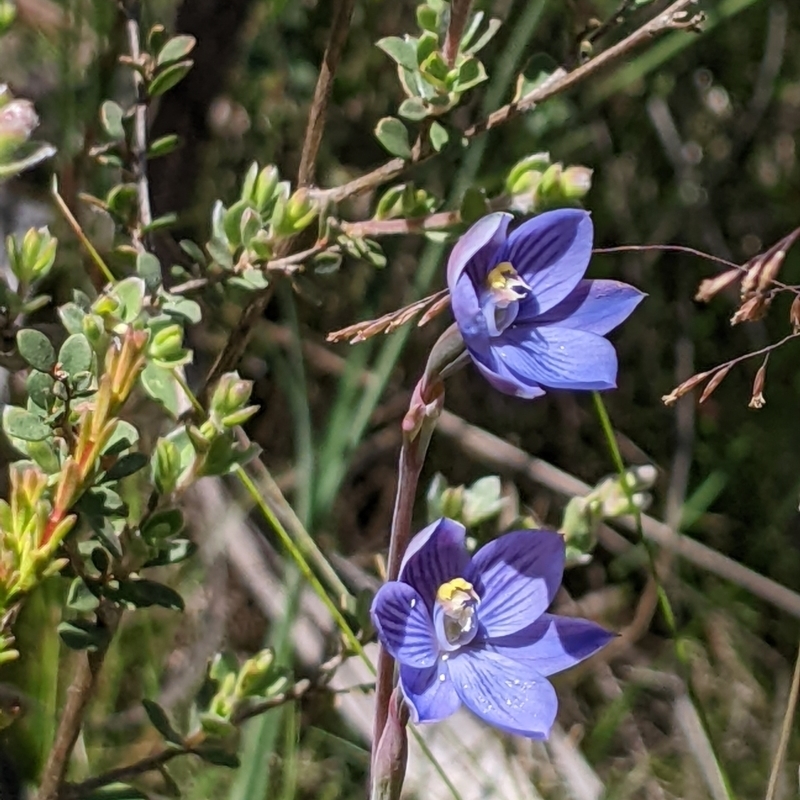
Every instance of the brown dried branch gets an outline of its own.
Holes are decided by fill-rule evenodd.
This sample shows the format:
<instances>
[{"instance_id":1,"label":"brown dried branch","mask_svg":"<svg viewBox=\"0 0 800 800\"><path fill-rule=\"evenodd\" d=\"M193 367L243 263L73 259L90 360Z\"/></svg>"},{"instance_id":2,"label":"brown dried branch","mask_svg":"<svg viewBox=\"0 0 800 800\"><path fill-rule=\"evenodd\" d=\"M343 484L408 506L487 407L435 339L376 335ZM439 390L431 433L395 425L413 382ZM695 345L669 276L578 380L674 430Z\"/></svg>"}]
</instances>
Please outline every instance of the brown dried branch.
<instances>
[{"instance_id":1,"label":"brown dried branch","mask_svg":"<svg viewBox=\"0 0 800 800\"><path fill-rule=\"evenodd\" d=\"M705 380L712 376L709 386L713 383L712 391L705 390L701 398L701 402L706 399L719 384L732 367L747 360L761 355L765 356L792 340L800 338L800 333L792 333L777 342L760 349L752 351L718 365L711 369L695 375L682 383L667 395L661 397L665 405L671 405ZM720 373L724 373L721 377L717 377ZM760 388L763 389L763 382Z\"/></svg>"},{"instance_id":2,"label":"brown dried branch","mask_svg":"<svg viewBox=\"0 0 800 800\"><path fill-rule=\"evenodd\" d=\"M360 343L380 333L389 334L410 320L423 310L428 309L425 315L420 321L420 325L424 324L449 304L449 290L442 290L396 311L387 314L377 319L356 323L347 327L328 334L326 338L328 342L336 342L347 340L352 344ZM432 314L433 308L437 311Z\"/></svg>"},{"instance_id":3,"label":"brown dried branch","mask_svg":"<svg viewBox=\"0 0 800 800\"><path fill-rule=\"evenodd\" d=\"M72 753L79 736L85 712L92 695L110 643L118 626L121 614L115 606L106 603L101 606L98 612L98 619L103 625L107 634L104 646L100 646L96 651L79 654L80 662L67 692L66 703L59 722L54 742L43 770L37 800L59 800Z\"/></svg>"},{"instance_id":4,"label":"brown dried branch","mask_svg":"<svg viewBox=\"0 0 800 800\"><path fill-rule=\"evenodd\" d=\"M472 0L451 0L450 7L450 15L442 53L445 61L450 68L455 65L461 42L470 14Z\"/></svg>"},{"instance_id":5,"label":"brown dried branch","mask_svg":"<svg viewBox=\"0 0 800 800\"><path fill-rule=\"evenodd\" d=\"M697 0L677 0L673 4L617 44L604 51L572 71L558 70L547 80L523 97L495 111L485 119L461 131L461 137L469 140L485 132L502 125L531 110L541 102L570 89L656 36L667 31L681 29L697 30L703 19L703 14L690 14L686 11ZM419 140L414 147L411 159L395 158L373 171L338 187L314 192L315 197L323 202L336 203L352 196L366 192L398 177L409 168L428 160L437 154L426 141Z\"/></svg>"},{"instance_id":6,"label":"brown dried branch","mask_svg":"<svg viewBox=\"0 0 800 800\"><path fill-rule=\"evenodd\" d=\"M131 69L136 95L132 148L134 174L137 188L138 218L137 230L133 232L137 247L142 248L142 229L150 225L153 220L147 171L147 98L142 74L136 69ZM141 57L140 34L140 3L136 0L127 0L123 5L126 21L126 30L130 56L132 63L138 63Z\"/></svg>"},{"instance_id":7,"label":"brown dried branch","mask_svg":"<svg viewBox=\"0 0 800 800\"><path fill-rule=\"evenodd\" d=\"M323 58L307 123L298 173L298 186L306 186L313 183L317 158L322 139L335 74L347 36L356 0L340 0L334 7L330 34Z\"/></svg>"},{"instance_id":8,"label":"brown dried branch","mask_svg":"<svg viewBox=\"0 0 800 800\"><path fill-rule=\"evenodd\" d=\"M355 0L339 0L335 4L329 37L320 71L304 140L298 177L298 186L304 186L312 180L324 126L330 94L335 74L346 39ZM262 317L274 293L274 282L247 304L236 328L232 331L225 345L215 361L204 382L201 393L201 399L209 389L224 373L234 369L244 353L254 327ZM278 243L275 255L280 259L289 256L297 237L292 237Z\"/></svg>"}]
</instances>

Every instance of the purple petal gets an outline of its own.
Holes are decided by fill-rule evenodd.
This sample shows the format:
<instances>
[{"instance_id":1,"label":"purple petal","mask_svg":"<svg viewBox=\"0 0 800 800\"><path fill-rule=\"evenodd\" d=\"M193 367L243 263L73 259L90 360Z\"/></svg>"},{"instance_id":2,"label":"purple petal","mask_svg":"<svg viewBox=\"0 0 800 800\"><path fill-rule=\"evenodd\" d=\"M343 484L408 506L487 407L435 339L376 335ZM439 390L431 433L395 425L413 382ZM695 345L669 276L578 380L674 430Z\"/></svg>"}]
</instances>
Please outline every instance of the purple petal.
<instances>
[{"instance_id":1,"label":"purple petal","mask_svg":"<svg viewBox=\"0 0 800 800\"><path fill-rule=\"evenodd\" d=\"M523 305L517 317L517 324L536 320L537 325L551 324L558 327L582 330L600 335L604 335L619 325L627 318L646 295L630 285L612 280L582 280L571 294L557 305L545 313L537 315L530 305Z\"/></svg>"},{"instance_id":2,"label":"purple petal","mask_svg":"<svg viewBox=\"0 0 800 800\"><path fill-rule=\"evenodd\" d=\"M524 223L512 233L497 257L497 262L509 261L532 290L531 296L522 303L528 314L542 314L555 306L571 293L585 273L591 255L593 236L593 226L589 213L576 209L563 209L542 214Z\"/></svg>"},{"instance_id":3,"label":"purple petal","mask_svg":"<svg viewBox=\"0 0 800 800\"><path fill-rule=\"evenodd\" d=\"M507 228L512 218L511 214L500 212L488 215L475 222L459 239L450 253L447 270L447 282L451 293L465 269L469 266L474 278L479 281L483 279L495 263L494 257L505 240Z\"/></svg>"},{"instance_id":4,"label":"purple petal","mask_svg":"<svg viewBox=\"0 0 800 800\"><path fill-rule=\"evenodd\" d=\"M414 587L422 597L428 609L432 608L438 588L444 583L456 577L463 577L470 560L465 545L465 526L450 519L442 518L425 528L412 539L405 554L400 571L400 580Z\"/></svg>"},{"instance_id":5,"label":"purple petal","mask_svg":"<svg viewBox=\"0 0 800 800\"><path fill-rule=\"evenodd\" d=\"M371 617L381 642L392 657L402 664L420 668L429 667L436 663L438 652L435 633L429 612L422 598L414 588L402 582L390 581L382 586L376 594L371 607Z\"/></svg>"},{"instance_id":6,"label":"purple petal","mask_svg":"<svg viewBox=\"0 0 800 800\"><path fill-rule=\"evenodd\" d=\"M539 619L516 633L486 642L485 648L514 660L528 663L532 669L545 677L572 667L591 656L617 636L589 620L545 614Z\"/></svg>"},{"instance_id":7,"label":"purple petal","mask_svg":"<svg viewBox=\"0 0 800 800\"><path fill-rule=\"evenodd\" d=\"M400 687L411 709L411 718L414 723L424 723L441 721L456 712L462 705L445 664L440 664L431 668L422 670L401 666L400 671Z\"/></svg>"},{"instance_id":8,"label":"purple petal","mask_svg":"<svg viewBox=\"0 0 800 800\"><path fill-rule=\"evenodd\" d=\"M547 531L517 531L500 537L481 548L472 559L470 573L480 600L478 616L488 639L506 636L520 631L543 614L552 601L561 583L564 568L565 550L564 540L558 533Z\"/></svg>"},{"instance_id":9,"label":"purple petal","mask_svg":"<svg viewBox=\"0 0 800 800\"><path fill-rule=\"evenodd\" d=\"M491 359L490 336L485 316L481 308L476 290L470 275L464 271L450 291L451 307L459 330L474 359Z\"/></svg>"},{"instance_id":10,"label":"purple petal","mask_svg":"<svg viewBox=\"0 0 800 800\"><path fill-rule=\"evenodd\" d=\"M555 691L547 679L533 671L528 664L517 662L499 653L478 649L464 650L449 661L450 674L456 690L464 705L488 723L506 732L525 736L535 739L544 739L548 736L556 715L558 705Z\"/></svg>"},{"instance_id":11,"label":"purple petal","mask_svg":"<svg viewBox=\"0 0 800 800\"><path fill-rule=\"evenodd\" d=\"M503 360L510 373L524 385L533 384L555 389L596 390L616 388L617 358L613 345L602 336L584 331L547 325L529 324L522 326L515 325L503 334L502 338L494 348L496 357Z\"/></svg>"},{"instance_id":12,"label":"purple petal","mask_svg":"<svg viewBox=\"0 0 800 800\"><path fill-rule=\"evenodd\" d=\"M479 358L470 348L470 353L476 366L489 383L498 390L506 394L526 399L530 399L544 395L545 392L543 388L531 381L523 381L517 376L509 371L503 361L496 357L491 351L486 359Z\"/></svg>"}]
</instances>

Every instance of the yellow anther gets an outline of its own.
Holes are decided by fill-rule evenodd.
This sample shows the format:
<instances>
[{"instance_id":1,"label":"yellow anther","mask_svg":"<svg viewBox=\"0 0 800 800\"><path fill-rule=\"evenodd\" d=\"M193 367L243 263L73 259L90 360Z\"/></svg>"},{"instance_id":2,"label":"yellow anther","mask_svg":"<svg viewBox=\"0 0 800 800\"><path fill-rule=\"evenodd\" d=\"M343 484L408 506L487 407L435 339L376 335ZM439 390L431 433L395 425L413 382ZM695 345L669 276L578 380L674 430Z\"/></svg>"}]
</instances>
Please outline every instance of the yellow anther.
<instances>
[{"instance_id":1,"label":"yellow anther","mask_svg":"<svg viewBox=\"0 0 800 800\"><path fill-rule=\"evenodd\" d=\"M501 262L488 273L486 281L490 289L505 289L511 279L518 277L516 271L510 262Z\"/></svg>"},{"instance_id":2,"label":"yellow anther","mask_svg":"<svg viewBox=\"0 0 800 800\"><path fill-rule=\"evenodd\" d=\"M463 600L474 598L475 595L472 584L462 578L455 578L450 581L441 585L437 592L437 600L442 603L451 603L456 598L459 593L466 596Z\"/></svg>"}]
</instances>

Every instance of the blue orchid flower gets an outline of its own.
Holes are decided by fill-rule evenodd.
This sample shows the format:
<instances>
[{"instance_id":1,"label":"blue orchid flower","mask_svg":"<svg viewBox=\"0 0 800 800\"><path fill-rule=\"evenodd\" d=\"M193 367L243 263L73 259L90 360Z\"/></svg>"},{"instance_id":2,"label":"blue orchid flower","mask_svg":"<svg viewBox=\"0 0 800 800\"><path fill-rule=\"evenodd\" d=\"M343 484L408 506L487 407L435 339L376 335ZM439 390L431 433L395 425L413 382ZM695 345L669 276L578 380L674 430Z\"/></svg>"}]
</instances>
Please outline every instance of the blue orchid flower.
<instances>
[{"instance_id":1,"label":"blue orchid flower","mask_svg":"<svg viewBox=\"0 0 800 800\"><path fill-rule=\"evenodd\" d=\"M385 583L374 598L370 614L381 642L399 665L399 682L415 723L438 722L456 712L462 704L490 724L506 732L538 739L547 738L557 712L557 697L547 677L575 665L604 646L615 636L591 621L545 613L561 584L565 555L564 539L555 532L536 530L517 531L497 538L470 557L465 545L465 527L444 517L423 530L409 544L398 580Z\"/></svg>"},{"instance_id":2,"label":"blue orchid flower","mask_svg":"<svg viewBox=\"0 0 800 800\"><path fill-rule=\"evenodd\" d=\"M614 348L604 336L630 315L645 295L630 285L611 280L583 280L592 251L593 227L588 212L566 208L542 214L526 222L507 236L511 214L493 213L477 221L456 243L448 261L447 276L453 313L469 353L479 370L497 390L526 399L544 395L545 389L600 390L616 387L617 360Z\"/></svg>"}]
</instances>

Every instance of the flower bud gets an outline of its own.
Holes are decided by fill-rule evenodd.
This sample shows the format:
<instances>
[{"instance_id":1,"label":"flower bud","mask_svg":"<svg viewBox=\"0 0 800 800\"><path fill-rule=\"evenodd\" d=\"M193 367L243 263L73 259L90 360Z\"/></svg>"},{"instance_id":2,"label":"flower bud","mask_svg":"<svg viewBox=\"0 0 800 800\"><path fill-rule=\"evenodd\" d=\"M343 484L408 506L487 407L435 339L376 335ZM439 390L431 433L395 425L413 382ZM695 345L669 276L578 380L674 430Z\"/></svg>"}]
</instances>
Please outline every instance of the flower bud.
<instances>
[{"instance_id":1,"label":"flower bud","mask_svg":"<svg viewBox=\"0 0 800 800\"><path fill-rule=\"evenodd\" d=\"M514 195L530 191L533 186L533 178L538 185L542 173L550 166L550 157L548 153L537 153L524 158L511 168L506 181L506 188L509 193Z\"/></svg>"},{"instance_id":2,"label":"flower bud","mask_svg":"<svg viewBox=\"0 0 800 800\"><path fill-rule=\"evenodd\" d=\"M574 497L567 504L564 511L560 532L564 536L568 552L581 556L588 555L594 548L596 544L595 528L599 517L594 511L595 505L586 497ZM580 562L581 558L574 558L570 560Z\"/></svg>"},{"instance_id":3,"label":"flower bud","mask_svg":"<svg viewBox=\"0 0 800 800\"><path fill-rule=\"evenodd\" d=\"M212 395L210 406L211 414L221 419L237 412L241 411L250 398L253 382L241 379L236 371L222 375Z\"/></svg>"},{"instance_id":4,"label":"flower bud","mask_svg":"<svg viewBox=\"0 0 800 800\"><path fill-rule=\"evenodd\" d=\"M273 216L273 226L277 235L289 235L300 232L313 221L317 214L317 210L306 188L299 188L286 202L282 215L277 220Z\"/></svg>"},{"instance_id":5,"label":"flower bud","mask_svg":"<svg viewBox=\"0 0 800 800\"><path fill-rule=\"evenodd\" d=\"M633 491L649 490L654 486L658 476L658 471L654 465L647 464L630 467L626 470L625 477L626 485Z\"/></svg>"},{"instance_id":6,"label":"flower bud","mask_svg":"<svg viewBox=\"0 0 800 800\"><path fill-rule=\"evenodd\" d=\"M464 510L464 486L458 486L456 487L448 487L444 489L440 497L441 509L441 516L456 520L462 520L462 514Z\"/></svg>"},{"instance_id":7,"label":"flower bud","mask_svg":"<svg viewBox=\"0 0 800 800\"><path fill-rule=\"evenodd\" d=\"M153 482L158 492L163 495L167 495L173 492L180 476L181 468L180 454L176 445L169 439L160 438L157 442L151 461L151 470Z\"/></svg>"},{"instance_id":8,"label":"flower bud","mask_svg":"<svg viewBox=\"0 0 800 800\"><path fill-rule=\"evenodd\" d=\"M562 172L560 184L561 192L564 198L571 200L580 200L591 190L593 170L584 166L570 166Z\"/></svg>"},{"instance_id":9,"label":"flower bud","mask_svg":"<svg viewBox=\"0 0 800 800\"><path fill-rule=\"evenodd\" d=\"M188 362L191 358L191 352L183 348L183 340L184 332L182 326L176 323L157 330L151 339L148 348L149 357L165 366L172 367L179 366Z\"/></svg>"},{"instance_id":10,"label":"flower bud","mask_svg":"<svg viewBox=\"0 0 800 800\"><path fill-rule=\"evenodd\" d=\"M52 267L56 256L57 240L51 236L46 226L39 229L30 228L24 236L21 243L16 237L10 237L7 245L10 266L14 274L23 285L30 285L35 281L44 277Z\"/></svg>"},{"instance_id":11,"label":"flower bud","mask_svg":"<svg viewBox=\"0 0 800 800\"><path fill-rule=\"evenodd\" d=\"M198 454L205 454L210 448L212 439L216 434L216 430L212 430L211 437L204 431L193 425L189 425L186 429L189 437L195 450Z\"/></svg>"},{"instance_id":12,"label":"flower bud","mask_svg":"<svg viewBox=\"0 0 800 800\"><path fill-rule=\"evenodd\" d=\"M558 196L560 193L560 186L563 170L563 166L559 163L554 163L544 173L538 188L538 194L544 197Z\"/></svg>"},{"instance_id":13,"label":"flower bud","mask_svg":"<svg viewBox=\"0 0 800 800\"><path fill-rule=\"evenodd\" d=\"M274 660L274 654L272 650L266 649L246 661L239 672L234 693L237 698L241 699L260 694L270 679L270 673Z\"/></svg>"},{"instance_id":14,"label":"flower bud","mask_svg":"<svg viewBox=\"0 0 800 800\"><path fill-rule=\"evenodd\" d=\"M33 131L39 125L39 120L34 108L33 103L27 100L17 99L8 102L0 108L0 161L12 155L17 148L29 139Z\"/></svg>"},{"instance_id":15,"label":"flower bud","mask_svg":"<svg viewBox=\"0 0 800 800\"><path fill-rule=\"evenodd\" d=\"M224 428L231 428L242 425L256 413L259 409L259 405L251 405L231 414L224 416L221 421Z\"/></svg>"},{"instance_id":16,"label":"flower bud","mask_svg":"<svg viewBox=\"0 0 800 800\"><path fill-rule=\"evenodd\" d=\"M261 170L255 184L253 199L257 208L263 212L266 208L272 199L279 182L279 174L277 169L274 165L270 165Z\"/></svg>"},{"instance_id":17,"label":"flower bud","mask_svg":"<svg viewBox=\"0 0 800 800\"><path fill-rule=\"evenodd\" d=\"M82 330L88 341L94 346L100 343L105 335L105 329L102 323L102 318L94 314L86 314L82 320Z\"/></svg>"}]
</instances>

